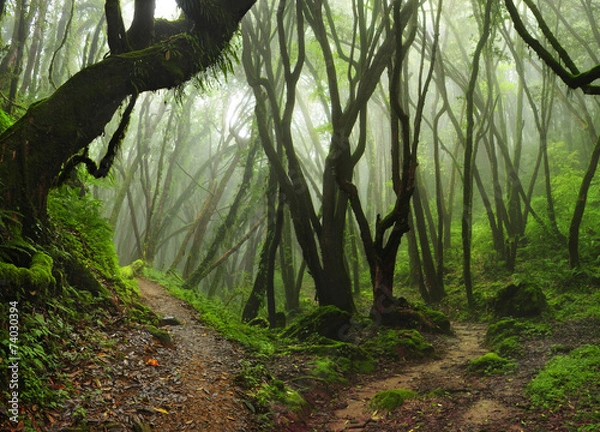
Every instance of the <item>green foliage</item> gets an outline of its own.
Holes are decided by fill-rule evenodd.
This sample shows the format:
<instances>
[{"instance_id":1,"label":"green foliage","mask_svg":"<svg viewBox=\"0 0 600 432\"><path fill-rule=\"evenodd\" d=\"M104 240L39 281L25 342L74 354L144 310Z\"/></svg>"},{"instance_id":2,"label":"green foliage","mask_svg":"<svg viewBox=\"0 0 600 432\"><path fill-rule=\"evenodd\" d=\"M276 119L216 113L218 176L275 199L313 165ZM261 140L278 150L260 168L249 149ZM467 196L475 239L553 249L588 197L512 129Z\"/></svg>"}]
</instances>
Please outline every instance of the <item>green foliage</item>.
<instances>
[{"instance_id":1,"label":"green foliage","mask_svg":"<svg viewBox=\"0 0 600 432\"><path fill-rule=\"evenodd\" d=\"M264 412L268 410L272 403L277 402L295 411L303 408L307 404L299 393L285 385L282 381L274 378L263 363L253 363L247 360L241 360L242 370L235 378L236 383L248 391L249 396L253 399L254 405L246 401L246 405L254 412Z\"/></svg>"},{"instance_id":2,"label":"green foliage","mask_svg":"<svg viewBox=\"0 0 600 432\"><path fill-rule=\"evenodd\" d=\"M373 411L391 411L403 405L406 400L417 398L417 393L411 390L405 389L391 389L393 390L388 390L377 393L371 400L367 406Z\"/></svg>"},{"instance_id":3,"label":"green foliage","mask_svg":"<svg viewBox=\"0 0 600 432\"><path fill-rule=\"evenodd\" d=\"M416 330L402 330L390 329L388 330L380 330L376 337L369 339L363 344L363 348L367 351L376 355L394 359L419 359L434 356L434 347L425 340L421 334Z\"/></svg>"},{"instance_id":4,"label":"green foliage","mask_svg":"<svg viewBox=\"0 0 600 432\"><path fill-rule=\"evenodd\" d=\"M0 134L10 127L14 122L14 120L4 111L0 109Z\"/></svg>"},{"instance_id":5,"label":"green foliage","mask_svg":"<svg viewBox=\"0 0 600 432\"><path fill-rule=\"evenodd\" d=\"M62 187L52 191L48 198L48 208L49 216L54 225L55 232L60 241L62 252L77 256L87 268L97 270L100 276L109 281L115 281L121 278L117 258L112 241L113 232L106 220L100 216L101 212L101 202L92 198L88 194L80 195L80 189L68 187Z\"/></svg>"},{"instance_id":6,"label":"green foliage","mask_svg":"<svg viewBox=\"0 0 600 432\"><path fill-rule=\"evenodd\" d=\"M516 363L504 358L493 352L491 352L476 359L470 361L467 368L469 372L478 375L490 375L505 374L513 372L517 367Z\"/></svg>"},{"instance_id":7,"label":"green foliage","mask_svg":"<svg viewBox=\"0 0 600 432\"><path fill-rule=\"evenodd\" d=\"M134 279L137 275L141 274L142 271L145 265L144 261L139 259L126 266L121 267L121 274L123 278L128 279Z\"/></svg>"},{"instance_id":8,"label":"green foliage","mask_svg":"<svg viewBox=\"0 0 600 432\"><path fill-rule=\"evenodd\" d=\"M19 399L24 406L37 405L37 412L59 408L61 403L69 394L68 379L62 375L61 368L67 363L85 361L96 346L106 343L106 335L100 330L115 318L110 314L119 313L119 304L131 303L135 296L134 281L126 283L121 277L112 243L112 232L99 212L99 204L87 196L79 196L78 191L63 188L50 194L48 211L51 224L48 234L52 243L48 245L31 245L19 238L19 227L7 217L0 215L0 228L4 235L0 256L1 279L22 283L27 299L18 303L19 321L18 349L20 386ZM0 324L0 358L7 359L10 355L8 327L5 322ZM88 275L77 279L101 288L94 291L73 282L70 274L74 270ZM6 374L0 374L1 402L7 397ZM7 303L1 303L0 315L8 316ZM49 385L53 382L66 382L67 386L54 388ZM16 294L7 289L2 294ZM33 291L38 301L31 301ZM82 352L81 345L88 348ZM15 243L24 245L16 248Z\"/></svg>"},{"instance_id":9,"label":"green foliage","mask_svg":"<svg viewBox=\"0 0 600 432\"><path fill-rule=\"evenodd\" d=\"M528 385L527 391L534 405L547 408L555 408L561 405L574 405L583 410L589 408L596 409L600 404L600 345L586 345L573 351L569 355L553 357L532 381Z\"/></svg>"}]
</instances>

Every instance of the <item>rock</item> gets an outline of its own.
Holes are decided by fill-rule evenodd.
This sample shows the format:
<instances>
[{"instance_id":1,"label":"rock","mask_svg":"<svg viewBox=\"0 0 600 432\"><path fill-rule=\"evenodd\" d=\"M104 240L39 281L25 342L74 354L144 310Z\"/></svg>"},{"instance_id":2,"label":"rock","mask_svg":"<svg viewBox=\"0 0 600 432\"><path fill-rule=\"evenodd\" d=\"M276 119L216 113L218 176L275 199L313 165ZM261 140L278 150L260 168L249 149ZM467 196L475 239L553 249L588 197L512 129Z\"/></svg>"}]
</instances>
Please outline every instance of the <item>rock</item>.
<instances>
[{"instance_id":1,"label":"rock","mask_svg":"<svg viewBox=\"0 0 600 432\"><path fill-rule=\"evenodd\" d=\"M429 308L423 305L412 305L403 297L392 298L389 304L384 308L383 312L377 311L374 307L371 309L370 316L376 324L390 327L408 329L415 329L428 332L450 334L451 332L451 324L447 317L441 312Z\"/></svg>"},{"instance_id":2,"label":"rock","mask_svg":"<svg viewBox=\"0 0 600 432\"><path fill-rule=\"evenodd\" d=\"M162 327L170 325L173 326L182 325L183 323L177 318L173 316L165 316L160 319L158 323L158 327Z\"/></svg>"},{"instance_id":3,"label":"rock","mask_svg":"<svg viewBox=\"0 0 600 432\"><path fill-rule=\"evenodd\" d=\"M540 315L547 308L547 301L545 295L539 286L530 283L528 284L522 282L518 284L510 284L498 291L492 303L495 314L499 317L531 317Z\"/></svg>"},{"instance_id":4,"label":"rock","mask_svg":"<svg viewBox=\"0 0 600 432\"><path fill-rule=\"evenodd\" d=\"M168 348L174 348L174 346L171 335L166 331L158 328L152 325L146 325L146 330L156 339L164 346Z\"/></svg>"}]
</instances>

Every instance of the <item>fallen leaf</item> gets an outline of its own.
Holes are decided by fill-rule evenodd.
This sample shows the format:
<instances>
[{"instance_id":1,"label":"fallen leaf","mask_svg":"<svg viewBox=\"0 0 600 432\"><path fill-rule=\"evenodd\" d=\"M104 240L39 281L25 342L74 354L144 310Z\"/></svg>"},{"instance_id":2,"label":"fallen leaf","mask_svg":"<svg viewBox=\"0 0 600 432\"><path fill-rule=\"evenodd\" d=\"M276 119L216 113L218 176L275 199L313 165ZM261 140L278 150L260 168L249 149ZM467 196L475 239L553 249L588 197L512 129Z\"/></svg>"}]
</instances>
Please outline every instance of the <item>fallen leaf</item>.
<instances>
[{"instance_id":1,"label":"fallen leaf","mask_svg":"<svg viewBox=\"0 0 600 432\"><path fill-rule=\"evenodd\" d=\"M164 409L159 407L157 408L158 407L153 407L153 411L154 410L161 413L165 414L169 414L169 412L168 411Z\"/></svg>"},{"instance_id":2,"label":"fallen leaf","mask_svg":"<svg viewBox=\"0 0 600 432\"><path fill-rule=\"evenodd\" d=\"M156 367L159 366L158 360L154 359L148 359L146 362L148 365Z\"/></svg>"}]
</instances>

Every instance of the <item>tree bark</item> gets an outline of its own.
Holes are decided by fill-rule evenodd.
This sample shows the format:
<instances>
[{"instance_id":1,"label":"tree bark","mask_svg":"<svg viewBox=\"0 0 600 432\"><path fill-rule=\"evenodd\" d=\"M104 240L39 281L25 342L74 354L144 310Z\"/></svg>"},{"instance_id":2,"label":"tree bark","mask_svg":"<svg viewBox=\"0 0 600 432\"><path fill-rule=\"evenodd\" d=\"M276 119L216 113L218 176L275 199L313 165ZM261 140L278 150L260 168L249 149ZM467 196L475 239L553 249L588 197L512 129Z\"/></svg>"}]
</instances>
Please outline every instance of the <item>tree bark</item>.
<instances>
[{"instance_id":1,"label":"tree bark","mask_svg":"<svg viewBox=\"0 0 600 432\"><path fill-rule=\"evenodd\" d=\"M80 71L54 92L50 97L30 106L26 114L0 136L0 177L4 182L0 187L0 198L5 209L11 210L21 215L24 233L37 238L40 234L35 225L45 220L47 195L65 163L88 146L92 140L103 133L105 125L109 122L123 101L142 92L174 87L183 83L209 67L218 63L239 22L256 0L224 0L206 6L207 13L214 17L212 28L207 28L193 34L179 34L143 49L110 56L104 60Z\"/></svg>"},{"instance_id":2,"label":"tree bark","mask_svg":"<svg viewBox=\"0 0 600 432\"><path fill-rule=\"evenodd\" d=\"M568 246L570 267L574 268L578 267L580 263L579 250L579 230L583 217L587 201L587 195L596 171L600 158L600 138L598 138L595 145L594 150L587 169L581 184L577 200L569 228Z\"/></svg>"}]
</instances>

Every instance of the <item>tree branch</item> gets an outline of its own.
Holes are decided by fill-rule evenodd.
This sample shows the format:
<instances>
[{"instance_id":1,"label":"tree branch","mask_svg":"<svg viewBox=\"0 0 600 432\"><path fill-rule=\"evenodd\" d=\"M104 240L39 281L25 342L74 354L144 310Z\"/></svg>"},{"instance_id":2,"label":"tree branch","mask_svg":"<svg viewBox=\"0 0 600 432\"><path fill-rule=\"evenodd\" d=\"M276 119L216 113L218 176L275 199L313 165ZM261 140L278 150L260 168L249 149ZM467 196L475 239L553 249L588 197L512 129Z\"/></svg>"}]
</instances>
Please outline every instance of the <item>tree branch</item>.
<instances>
[{"instance_id":1,"label":"tree branch","mask_svg":"<svg viewBox=\"0 0 600 432\"><path fill-rule=\"evenodd\" d=\"M532 9L535 16L542 31L551 44L559 54L560 58L574 72L572 73L565 69L541 43L529 33L520 17L516 7L512 0L505 0L505 4L510 16L516 31L521 37L540 57L552 71L556 73L567 86L573 89L581 88L584 93L596 95L600 93L600 86L590 84L600 78L600 64L595 66L587 71L580 73L569 57L564 49L549 30L541 15L537 9ZM528 6L532 6L531 2L527 2Z\"/></svg>"}]
</instances>

